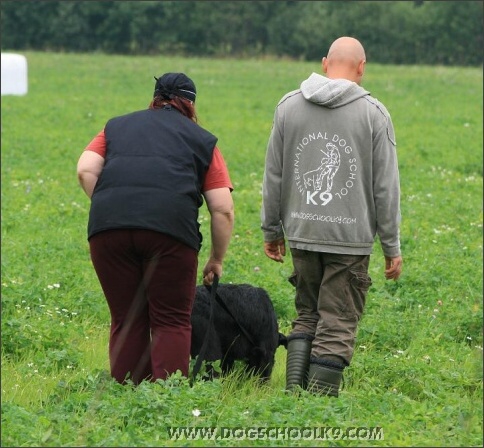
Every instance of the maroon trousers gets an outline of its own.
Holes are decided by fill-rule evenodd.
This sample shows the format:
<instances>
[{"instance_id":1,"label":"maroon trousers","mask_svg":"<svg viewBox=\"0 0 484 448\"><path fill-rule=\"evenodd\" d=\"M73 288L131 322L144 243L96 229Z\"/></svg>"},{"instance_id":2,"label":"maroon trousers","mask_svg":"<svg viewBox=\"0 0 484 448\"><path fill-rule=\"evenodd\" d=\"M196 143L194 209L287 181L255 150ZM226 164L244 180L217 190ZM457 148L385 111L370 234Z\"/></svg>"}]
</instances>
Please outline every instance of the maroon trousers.
<instances>
[{"instance_id":1,"label":"maroon trousers","mask_svg":"<svg viewBox=\"0 0 484 448\"><path fill-rule=\"evenodd\" d=\"M138 229L117 229L100 232L89 239L91 259L108 304L111 315L111 325L109 345L109 352L111 375L119 382L123 384L128 377L136 384L145 379L164 379L179 369L183 375L188 376L191 339L191 314L195 293L198 258L197 251L167 235L154 231Z\"/></svg>"}]
</instances>

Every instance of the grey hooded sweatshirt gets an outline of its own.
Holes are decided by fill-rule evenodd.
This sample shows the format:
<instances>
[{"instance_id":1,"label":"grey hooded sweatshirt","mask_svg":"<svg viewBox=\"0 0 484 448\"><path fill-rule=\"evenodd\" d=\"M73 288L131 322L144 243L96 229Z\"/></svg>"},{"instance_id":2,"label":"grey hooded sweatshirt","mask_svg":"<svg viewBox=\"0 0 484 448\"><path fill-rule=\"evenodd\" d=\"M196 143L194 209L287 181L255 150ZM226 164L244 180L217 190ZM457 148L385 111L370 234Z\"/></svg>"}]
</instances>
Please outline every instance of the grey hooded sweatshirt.
<instances>
[{"instance_id":1,"label":"grey hooded sweatshirt","mask_svg":"<svg viewBox=\"0 0 484 448\"><path fill-rule=\"evenodd\" d=\"M272 130L268 144L263 182L261 218L265 242L285 237L290 247L312 251L357 255L370 255L377 234L385 256L395 257L400 255L399 226L400 222L400 189L395 137L391 118L385 107L367 91L354 82L343 79L333 79L314 73L300 85L300 89L287 93L276 106Z\"/></svg>"}]
</instances>

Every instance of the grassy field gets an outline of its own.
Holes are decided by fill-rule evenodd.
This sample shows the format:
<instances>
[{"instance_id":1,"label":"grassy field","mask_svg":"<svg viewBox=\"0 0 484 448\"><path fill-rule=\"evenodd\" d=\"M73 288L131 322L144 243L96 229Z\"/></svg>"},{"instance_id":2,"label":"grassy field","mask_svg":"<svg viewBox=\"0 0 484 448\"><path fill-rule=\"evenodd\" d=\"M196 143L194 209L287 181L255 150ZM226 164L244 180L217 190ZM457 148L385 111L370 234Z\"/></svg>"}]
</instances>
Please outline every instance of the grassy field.
<instances>
[{"instance_id":1,"label":"grassy field","mask_svg":"<svg viewBox=\"0 0 484 448\"><path fill-rule=\"evenodd\" d=\"M90 261L86 236L88 200L76 182L76 165L79 154L110 117L148 107L156 76L169 71L185 71L197 84L200 123L219 137L219 145L227 162L235 188L236 223L222 282L247 282L266 288L272 297L282 331L288 332L294 315L293 290L287 280L292 268L289 257L281 266L263 255L259 216L264 157L275 105L285 92L295 89L312 71L320 73L320 63L261 60L226 60L27 53L29 92L24 97L4 96L1 104L2 360L2 415L1 446L315 446L482 446L482 141L482 68L387 66L368 64L363 85L389 108L396 130L402 189L402 243L405 270L399 282L384 282L383 257L377 243L369 270L373 281L360 327L353 364L346 370L344 387L338 399L315 397L305 392L296 397L285 393L285 349L278 349L275 369L269 384L261 385L237 372L214 382L197 382L191 389L185 379L175 375L165 383L143 384L137 388L123 387L109 379L107 351L109 312ZM177 438L169 433L169 427L218 428L219 440ZM202 230L206 236L208 212L201 209ZM201 248L200 266L206 261L208 246ZM278 428L270 433L254 433L254 428Z\"/></svg>"}]
</instances>

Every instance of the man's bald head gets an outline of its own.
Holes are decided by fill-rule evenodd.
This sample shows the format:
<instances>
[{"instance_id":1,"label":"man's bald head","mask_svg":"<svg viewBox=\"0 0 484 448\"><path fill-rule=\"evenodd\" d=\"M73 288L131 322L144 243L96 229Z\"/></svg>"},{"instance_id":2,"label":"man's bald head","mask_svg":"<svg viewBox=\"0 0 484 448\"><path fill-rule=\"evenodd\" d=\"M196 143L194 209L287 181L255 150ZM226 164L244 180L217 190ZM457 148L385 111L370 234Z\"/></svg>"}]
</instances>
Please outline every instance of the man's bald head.
<instances>
[{"instance_id":1,"label":"man's bald head","mask_svg":"<svg viewBox=\"0 0 484 448\"><path fill-rule=\"evenodd\" d=\"M342 78L350 80L360 84L361 80L363 76L366 59L365 51L361 43L355 38L344 36L335 40L330 47L327 56L322 59L323 72L329 77L333 79Z\"/></svg>"},{"instance_id":2,"label":"man's bald head","mask_svg":"<svg viewBox=\"0 0 484 448\"><path fill-rule=\"evenodd\" d=\"M335 40L330 47L327 56L327 58L332 60L350 63L358 64L361 60L366 60L364 48L361 43L357 39L350 37L341 37Z\"/></svg>"}]
</instances>

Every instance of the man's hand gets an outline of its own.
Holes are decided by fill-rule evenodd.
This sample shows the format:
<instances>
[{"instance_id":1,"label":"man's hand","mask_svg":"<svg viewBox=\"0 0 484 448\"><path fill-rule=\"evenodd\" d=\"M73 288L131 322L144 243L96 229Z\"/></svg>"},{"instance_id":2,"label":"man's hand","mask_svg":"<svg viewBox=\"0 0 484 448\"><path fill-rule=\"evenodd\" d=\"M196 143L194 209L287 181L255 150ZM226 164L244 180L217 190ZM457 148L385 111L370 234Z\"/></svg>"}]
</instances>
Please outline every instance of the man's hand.
<instances>
[{"instance_id":1,"label":"man's hand","mask_svg":"<svg viewBox=\"0 0 484 448\"><path fill-rule=\"evenodd\" d=\"M264 251L266 255L274 261L283 263L284 261L283 257L284 257L286 253L285 246L285 242L284 237L280 239L269 242L264 242Z\"/></svg>"},{"instance_id":2,"label":"man's hand","mask_svg":"<svg viewBox=\"0 0 484 448\"><path fill-rule=\"evenodd\" d=\"M395 257L385 257L385 269L384 273L387 280L392 280L390 279L396 280L400 277L402 270L403 264L403 260L401 256Z\"/></svg>"}]
</instances>

